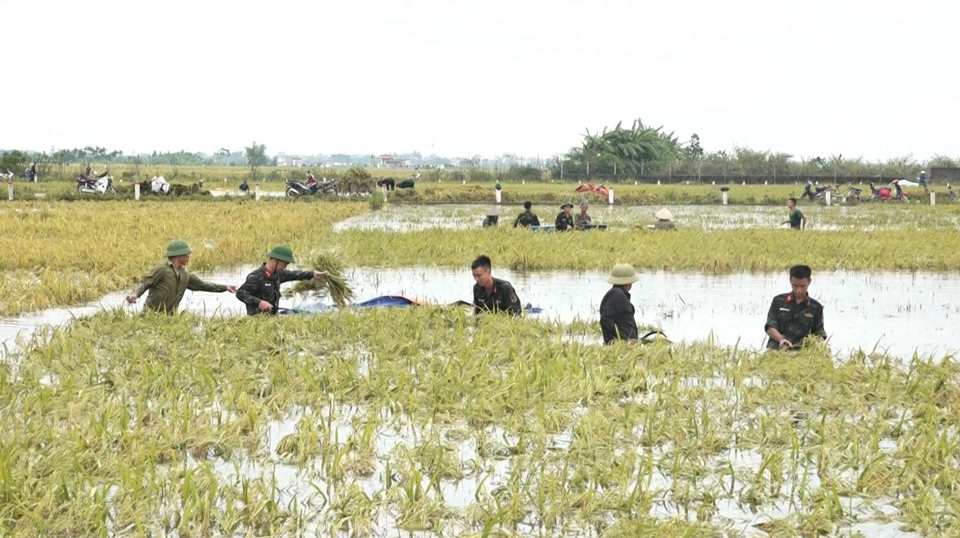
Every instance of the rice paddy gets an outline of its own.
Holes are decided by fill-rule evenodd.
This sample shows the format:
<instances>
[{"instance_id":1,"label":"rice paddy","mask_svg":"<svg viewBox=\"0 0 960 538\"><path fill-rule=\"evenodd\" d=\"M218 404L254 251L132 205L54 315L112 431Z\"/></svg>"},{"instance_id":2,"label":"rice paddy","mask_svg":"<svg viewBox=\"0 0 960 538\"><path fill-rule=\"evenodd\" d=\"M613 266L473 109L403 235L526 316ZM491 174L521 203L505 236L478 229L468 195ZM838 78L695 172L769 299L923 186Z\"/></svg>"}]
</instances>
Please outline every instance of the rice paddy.
<instances>
[{"instance_id":1,"label":"rice paddy","mask_svg":"<svg viewBox=\"0 0 960 538\"><path fill-rule=\"evenodd\" d=\"M953 357L956 285L948 274L960 267L957 212L950 206L805 207L812 226L802 233L779 229L785 209L673 206L679 233L647 232L654 208L594 208L594 219L612 225L608 232L541 234L511 228L479 229L485 207L398 208L389 197L386 207L370 214L367 202L304 204L279 200L157 203L14 203L0 209L0 261L7 288L0 316L101 299L104 307L72 319L69 310L11 323L65 322L6 343L0 373L0 536L588 536L939 536L959 534L957 437L960 372ZM188 294L182 316L141 315L122 305L123 291L157 260L172 237L184 237L195 247L191 268L216 282L236 284L275 242L292 244L301 270L313 266L336 273L328 301L401 293L439 305L470 297L469 261L482 252L494 257L494 274L512 280L523 302L543 307L543 315L474 317L466 308L345 309L324 315L247 318L231 294ZM788 291L785 269L798 261L814 266L813 296L826 305L829 341L787 354L758 352L769 295ZM616 261L629 261L644 272L633 294L639 323L664 329L671 341L641 346L599 346L595 307L607 286L601 278ZM298 295L287 307L314 299ZM548 223L556 211L538 211Z\"/></svg>"},{"instance_id":2,"label":"rice paddy","mask_svg":"<svg viewBox=\"0 0 960 538\"><path fill-rule=\"evenodd\" d=\"M955 440L958 369L952 360L900 361L889 356L860 354L837 364L822 346L783 356L703 344L603 347L564 340L574 326L490 316L480 321L463 311L425 308L271 319L134 316L111 310L43 333L12 355L0 373L0 418L5 426L0 455L0 523L5 533L20 535L390 535L408 531L423 536L634 536L645 532L665 536L778 536L861 533L906 536L953 534L957 529L954 485L958 477Z\"/></svg>"},{"instance_id":3,"label":"rice paddy","mask_svg":"<svg viewBox=\"0 0 960 538\"><path fill-rule=\"evenodd\" d=\"M6 316L97 299L106 293L134 285L152 265L161 260L165 244L173 238L185 238L194 248L190 268L200 271L260 262L273 244L286 243L309 258L310 250L317 247L316 236L335 222L364 211L360 203L305 204L247 200L228 203L208 203L193 201L167 203L81 202L8 203L0 207L0 268L5 278L0 279L0 315Z\"/></svg>"}]
</instances>

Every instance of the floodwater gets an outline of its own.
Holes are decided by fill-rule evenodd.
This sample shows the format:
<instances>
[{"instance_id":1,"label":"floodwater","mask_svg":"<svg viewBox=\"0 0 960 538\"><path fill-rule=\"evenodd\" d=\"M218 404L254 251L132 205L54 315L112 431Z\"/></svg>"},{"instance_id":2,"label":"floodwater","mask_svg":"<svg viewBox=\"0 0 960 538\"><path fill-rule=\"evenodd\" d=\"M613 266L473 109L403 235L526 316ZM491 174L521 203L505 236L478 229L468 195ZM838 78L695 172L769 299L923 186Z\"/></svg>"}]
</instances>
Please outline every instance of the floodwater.
<instances>
[{"instance_id":1,"label":"floodwater","mask_svg":"<svg viewBox=\"0 0 960 538\"><path fill-rule=\"evenodd\" d=\"M901 206L881 206L868 204L826 207L818 204L800 206L807 218L809 230L832 231L847 229L863 231L904 229L960 228L960 212L925 212ZM495 205L420 205L388 204L383 209L346 219L335 225L335 232L350 230L417 231L432 229L462 230L481 227L486 214ZM782 229L787 218L787 207L769 206L673 205L665 206L673 213L675 224L682 229L713 230L746 229ZM629 230L634 227L652 225L655 221L654 213L662 206L608 206L604 204L591 206L588 211L595 224L607 224L612 232ZM519 206L500 206L499 226L511 227L517 215L524 210ZM552 225L560 209L552 206L533 206L543 225Z\"/></svg>"},{"instance_id":2,"label":"floodwater","mask_svg":"<svg viewBox=\"0 0 960 538\"><path fill-rule=\"evenodd\" d=\"M848 273L816 273L810 294L824 304L831 347L841 355L852 349L880 347L900 356L949 353L955 348L951 327L960 317L959 284L945 274ZM763 343L763 325L772 295L790 290L785 275L752 274L712 275L643 271L632 293L639 324L659 325L672 341L713 339L720 344L759 348ZM522 301L544 309L535 318L565 322L596 319L600 300L609 286L601 273L560 271L518 274L496 268L495 275L513 282ZM358 268L345 272L360 300L380 295L403 295L438 304L470 299L473 281L468 269L420 268L394 269ZM282 506L296 500L304 510L316 510L314 495L331 487L316 475L317 460L304 466L286 462L275 453L282 436L294 432L303 412L297 412L283 420L271 422L267 435L271 457L265 460L241 456L233 461L215 461L214 468L222 477L263 476L275 482ZM483 461L482 471L459 480L441 480L440 485L446 506L463 509L472 503L479 488L489 494L506 484L512 474L510 458L489 460L479 455L476 440L444 434L444 444L457 447L462 470ZM390 454L400 447L414 449L427 437L421 424L407 417L398 417L377 431L375 470L369 478L356 477L356 484L371 495L383 489ZM72 308L52 309L31 315L0 320L0 338L7 346L15 345L13 338L22 331L30 332L43 324L63 324L75 316L89 315L101 308L125 308L138 311L143 305L125 306L124 293L113 293L92 304ZM785 500L772 501L753 512L731 499L721 499L710 521L742 536L766 536L754 526L794 512ZM898 528L901 524L876 515L898 514L894 499L878 498L867 504L859 497L843 498L844 506L851 506L859 521L840 527L844 531L860 531L869 536L910 537L917 535ZM182 307L204 315L244 315L244 307L233 295L186 292ZM738 452L733 447L706 462L706 468L734 468L740 476L755 474L762 458L756 451ZM343 445L353 434L353 417L361 408L335 409L333 440ZM202 275L205 280L238 285L254 266ZM650 512L658 518L691 517L664 495ZM399 535L393 514L382 509L373 523L377 535ZM657 470L651 478L651 490L669 491L673 479ZM570 445L570 431L551 435L548 446L561 451ZM514 445L517 441L497 426L489 426L486 437ZM537 534L534 512L519 527L521 531ZM283 307L306 306L302 298L284 298ZM596 536L594 529L571 529L577 535ZM600 345L599 334L587 338ZM323 535L322 528L306 535ZM313 415L326 416L328 411L321 410ZM653 454L659 460L664 452Z\"/></svg>"},{"instance_id":3,"label":"floodwater","mask_svg":"<svg viewBox=\"0 0 960 538\"><path fill-rule=\"evenodd\" d=\"M838 272L814 274L810 295L825 306L825 324L832 350L841 357L853 350L882 350L906 359L915 354L940 356L960 350L954 330L960 319L960 281L949 275L933 273ZM750 273L722 275L657 271L640 273L641 278L631 292L638 324L660 327L672 342L712 340L719 344L761 349L765 340L763 328L772 296L790 291L787 275ZM512 281L523 304L541 308L543 312L532 317L552 321L597 320L599 304L608 287L604 273L557 271L520 273L494 268L495 276ZM414 267L396 269L358 268L345 271L359 301L382 295L401 295L435 304L447 304L460 300L472 301L473 279L468 269ZM51 309L28 315L0 320L0 341L9 346L22 330L28 333L44 324L62 324L73 317L89 315L101 308L141 309L143 300L135 307L125 305L123 291L83 306ZM206 315L244 315L245 307L233 295L187 292L180 308ZM202 275L205 280L238 286L253 266ZM293 308L310 304L305 298L285 297L280 306ZM587 341L601 342L599 333Z\"/></svg>"}]
</instances>

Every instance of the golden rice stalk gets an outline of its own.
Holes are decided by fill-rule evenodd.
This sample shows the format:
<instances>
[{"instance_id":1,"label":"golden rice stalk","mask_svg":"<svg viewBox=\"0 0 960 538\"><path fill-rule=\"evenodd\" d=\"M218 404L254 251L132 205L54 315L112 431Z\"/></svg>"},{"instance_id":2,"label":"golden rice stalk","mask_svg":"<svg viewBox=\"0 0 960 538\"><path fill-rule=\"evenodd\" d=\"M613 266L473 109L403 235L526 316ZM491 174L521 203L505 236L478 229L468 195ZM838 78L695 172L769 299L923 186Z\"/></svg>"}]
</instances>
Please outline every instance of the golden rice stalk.
<instances>
[{"instance_id":1,"label":"golden rice stalk","mask_svg":"<svg viewBox=\"0 0 960 538\"><path fill-rule=\"evenodd\" d=\"M315 257L312 264L314 270L328 273L321 280L314 280L300 281L291 289L290 294L308 294L318 298L329 296L337 306L344 306L350 303L354 297L354 292L342 273L342 264L331 255L321 254Z\"/></svg>"}]
</instances>

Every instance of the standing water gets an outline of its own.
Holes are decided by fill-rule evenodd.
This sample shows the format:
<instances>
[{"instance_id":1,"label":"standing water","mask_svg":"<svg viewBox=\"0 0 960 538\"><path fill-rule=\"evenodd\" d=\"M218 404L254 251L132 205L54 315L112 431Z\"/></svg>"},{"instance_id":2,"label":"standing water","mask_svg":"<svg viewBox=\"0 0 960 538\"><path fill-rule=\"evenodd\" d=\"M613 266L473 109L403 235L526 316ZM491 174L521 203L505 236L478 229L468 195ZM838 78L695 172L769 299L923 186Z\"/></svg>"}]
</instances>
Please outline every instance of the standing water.
<instances>
[{"instance_id":1,"label":"standing water","mask_svg":"<svg viewBox=\"0 0 960 538\"><path fill-rule=\"evenodd\" d=\"M825 306L825 324L833 351L842 355L858 349L887 351L901 357L948 354L956 351L951 327L960 319L960 304L950 298L960 297L960 283L946 275L930 273L901 274L897 273L836 272L814 274L809 294ZM712 339L718 344L760 348L765 343L764 325L772 296L790 291L787 275L747 273L716 275L656 271L642 272L631 293L638 324L660 327L672 342ZM532 318L567 323L576 320L597 321L599 304L608 287L605 273L560 271L516 273L494 267L495 276L512 281L522 302L543 309ZM435 304L447 304L460 300L471 301L473 281L469 269L418 268L358 268L345 271L359 301L382 295L401 295ZM123 307L135 312L142 309L143 297L136 307L125 306L125 293L113 293L96 302L76 307L48 309L34 314L0 320L0 340L9 347L20 332L30 332L43 325L60 325L75 317L90 315L101 308ZM180 308L204 315L245 315L245 307L233 295L187 292ZM239 285L254 266L202 275L205 281ZM302 297L284 297L282 307L298 307L313 301ZM601 342L599 332L589 341Z\"/></svg>"}]
</instances>

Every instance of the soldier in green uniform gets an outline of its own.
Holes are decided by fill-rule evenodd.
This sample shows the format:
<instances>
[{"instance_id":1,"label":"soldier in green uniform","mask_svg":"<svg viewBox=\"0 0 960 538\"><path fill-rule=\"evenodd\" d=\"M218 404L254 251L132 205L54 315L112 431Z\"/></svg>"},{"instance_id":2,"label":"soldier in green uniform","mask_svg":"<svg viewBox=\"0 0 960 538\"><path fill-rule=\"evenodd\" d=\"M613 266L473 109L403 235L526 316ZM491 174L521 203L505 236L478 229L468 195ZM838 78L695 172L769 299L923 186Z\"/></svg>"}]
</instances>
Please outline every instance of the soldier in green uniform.
<instances>
[{"instance_id":1,"label":"soldier in green uniform","mask_svg":"<svg viewBox=\"0 0 960 538\"><path fill-rule=\"evenodd\" d=\"M586 225L592 224L592 218L587 214L588 208L588 202L584 200L580 205L580 213L574 217L574 228L577 230L583 230Z\"/></svg>"},{"instance_id":2,"label":"soldier in green uniform","mask_svg":"<svg viewBox=\"0 0 960 538\"><path fill-rule=\"evenodd\" d=\"M512 285L507 281L492 277L491 270L491 261L489 257L482 255L474 260L471 266L473 276L476 282L473 289L475 311L476 315L484 311L497 312L505 311L512 315L520 315L522 311L520 301Z\"/></svg>"},{"instance_id":3,"label":"soldier in green uniform","mask_svg":"<svg viewBox=\"0 0 960 538\"><path fill-rule=\"evenodd\" d=\"M513 226L516 227L521 226L525 227L540 226L540 222L536 214L532 213L532 202L525 200L524 205L525 211L520 214L516 219Z\"/></svg>"},{"instance_id":4,"label":"soldier in green uniform","mask_svg":"<svg viewBox=\"0 0 960 538\"><path fill-rule=\"evenodd\" d=\"M210 292L218 293L228 291L233 294L237 292L236 287L205 282L195 275L191 274L186 267L189 261L192 250L187 241L176 239L169 242L165 253L167 260L157 265L148 273L132 295L127 297L128 303L135 304L144 293L149 291L144 310L149 311L163 312L169 315L175 314L186 290Z\"/></svg>"},{"instance_id":5,"label":"soldier in green uniform","mask_svg":"<svg viewBox=\"0 0 960 538\"><path fill-rule=\"evenodd\" d=\"M277 245L269 253L267 262L247 276L245 282L237 291L237 299L246 304L248 315L269 314L277 314L279 306L279 301L281 297L280 286L284 282L322 278L327 273L318 271L286 271L288 264L294 263L293 250L287 245Z\"/></svg>"},{"instance_id":6,"label":"soldier in green uniform","mask_svg":"<svg viewBox=\"0 0 960 538\"><path fill-rule=\"evenodd\" d=\"M778 295L773 299L764 329L769 337L767 345L768 349L786 349L799 348L805 338L812 334L825 340L827 336L824 328L823 309L822 304L808 296L808 288L811 282L811 268L805 265L796 265L789 270L792 292Z\"/></svg>"},{"instance_id":7,"label":"soldier in green uniform","mask_svg":"<svg viewBox=\"0 0 960 538\"><path fill-rule=\"evenodd\" d=\"M806 227L807 219L801 210L796 207L797 201L795 197L790 197L787 202L787 206L789 210L789 220L782 223L783 224L789 223L792 229L803 229Z\"/></svg>"},{"instance_id":8,"label":"soldier in green uniform","mask_svg":"<svg viewBox=\"0 0 960 538\"><path fill-rule=\"evenodd\" d=\"M568 199L561 207L562 211L557 215L555 222L555 230L559 232L570 231L574 230L574 219L571 213L573 205Z\"/></svg>"}]
</instances>

